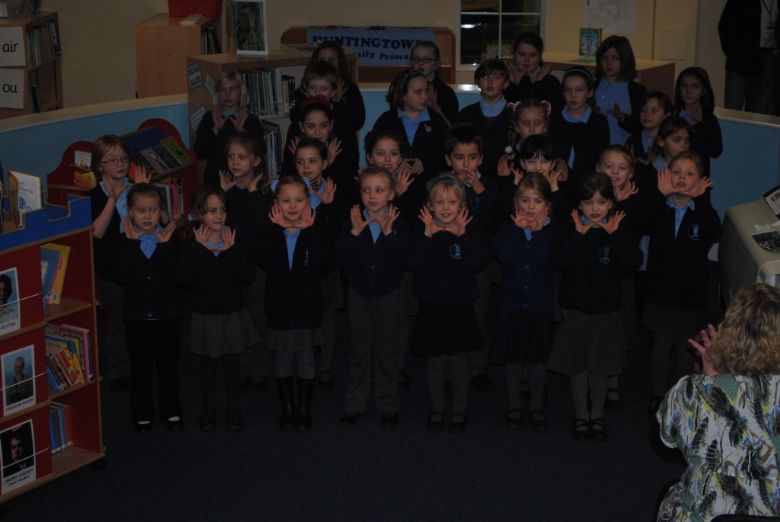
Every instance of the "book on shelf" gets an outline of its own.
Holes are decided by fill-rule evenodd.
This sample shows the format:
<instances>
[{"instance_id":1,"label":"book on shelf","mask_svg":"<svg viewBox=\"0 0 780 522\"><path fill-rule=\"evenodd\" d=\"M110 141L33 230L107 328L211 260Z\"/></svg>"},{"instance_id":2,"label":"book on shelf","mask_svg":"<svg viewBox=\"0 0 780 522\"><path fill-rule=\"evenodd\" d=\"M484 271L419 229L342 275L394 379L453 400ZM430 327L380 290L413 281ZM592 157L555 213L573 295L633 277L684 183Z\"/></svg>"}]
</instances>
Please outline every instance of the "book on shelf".
<instances>
[{"instance_id":1,"label":"book on shelf","mask_svg":"<svg viewBox=\"0 0 780 522\"><path fill-rule=\"evenodd\" d=\"M50 370L57 384L55 391L62 391L86 383L83 370L78 356L79 342L77 338L47 333L45 340L47 363L47 370Z\"/></svg>"},{"instance_id":2,"label":"book on shelf","mask_svg":"<svg viewBox=\"0 0 780 522\"><path fill-rule=\"evenodd\" d=\"M41 183L40 179L36 176L15 171L8 170L8 186L10 213L17 227L23 227L23 215L29 211L41 209L42 205Z\"/></svg>"},{"instance_id":3,"label":"book on shelf","mask_svg":"<svg viewBox=\"0 0 780 522\"><path fill-rule=\"evenodd\" d=\"M266 120L262 120L263 135L266 151L266 163L265 167L270 179L276 179L282 164L281 145L283 142L281 129L280 125L274 122Z\"/></svg>"},{"instance_id":4,"label":"book on shelf","mask_svg":"<svg viewBox=\"0 0 780 522\"><path fill-rule=\"evenodd\" d=\"M201 33L201 54L217 54L222 53L217 34L217 29L216 24L205 26Z\"/></svg>"},{"instance_id":5,"label":"book on shelf","mask_svg":"<svg viewBox=\"0 0 780 522\"><path fill-rule=\"evenodd\" d=\"M50 304L60 304L70 252L70 246L54 243L47 243L40 246L42 263L45 255L47 263L53 262L55 265L52 279L48 289L44 288L44 295L45 303ZM50 265L47 269L51 270ZM45 284L46 280L41 281Z\"/></svg>"},{"instance_id":6,"label":"book on shelf","mask_svg":"<svg viewBox=\"0 0 780 522\"><path fill-rule=\"evenodd\" d=\"M49 415L50 437L52 453L57 453L65 449L71 444L72 430L72 426L71 405L54 401L49 406L48 411Z\"/></svg>"},{"instance_id":7,"label":"book on shelf","mask_svg":"<svg viewBox=\"0 0 780 522\"><path fill-rule=\"evenodd\" d=\"M242 72L249 97L250 111L258 115L282 115L288 113L294 100L295 82L295 77L284 73L276 69L252 69Z\"/></svg>"},{"instance_id":8,"label":"book on shelf","mask_svg":"<svg viewBox=\"0 0 780 522\"><path fill-rule=\"evenodd\" d=\"M95 354L91 347L90 334L90 329L68 324L52 325L56 327L56 333L61 336L73 338L78 341L78 345L80 348L80 360L88 381L93 381L95 377L95 371L96 365L95 358Z\"/></svg>"},{"instance_id":9,"label":"book on shelf","mask_svg":"<svg viewBox=\"0 0 780 522\"><path fill-rule=\"evenodd\" d=\"M160 140L160 144L165 147L180 167L187 166L192 164L192 160L188 153L183 149L176 139L170 136Z\"/></svg>"},{"instance_id":10,"label":"book on shelf","mask_svg":"<svg viewBox=\"0 0 780 522\"><path fill-rule=\"evenodd\" d=\"M28 54L29 68L35 68L54 59L61 52L59 40L59 33L56 21L52 21L32 28L27 31Z\"/></svg>"}]
</instances>

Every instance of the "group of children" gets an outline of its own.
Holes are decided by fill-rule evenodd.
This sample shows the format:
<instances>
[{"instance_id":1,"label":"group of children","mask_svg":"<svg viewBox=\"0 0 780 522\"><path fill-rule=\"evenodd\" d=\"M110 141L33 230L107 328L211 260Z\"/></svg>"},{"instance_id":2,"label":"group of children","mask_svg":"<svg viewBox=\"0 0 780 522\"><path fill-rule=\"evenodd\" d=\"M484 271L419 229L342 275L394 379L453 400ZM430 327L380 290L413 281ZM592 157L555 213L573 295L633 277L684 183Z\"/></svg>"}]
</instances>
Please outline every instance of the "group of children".
<instances>
[{"instance_id":1,"label":"group of children","mask_svg":"<svg viewBox=\"0 0 780 522\"><path fill-rule=\"evenodd\" d=\"M366 412L371 386L383 427L399 424L399 385L409 385L404 366L406 351L425 359L431 406L427 430L465 431L469 385L489 386L488 363L504 364L507 389L506 429L547 429L544 402L546 370L570 375L575 414L571 434L578 440L607 438L604 407L621 405L619 378L626 364L626 349L635 347L638 318L653 335L653 412L671 377L688 371L687 340L703 327L709 249L721 233L720 221L709 203L708 161L723 149L707 73L699 68L684 69L677 81L674 103L662 92L648 92L635 80L635 61L627 38L609 36L598 49L595 79L586 68L572 67L560 83L543 61L542 39L524 32L516 38L512 59L484 61L474 75L483 99L459 111L454 91L438 78L439 51L433 42L419 42L411 52L411 68L392 81L387 97L390 108L377 119L365 142L366 168L359 172L356 133L364 124L365 110L359 88L350 81L343 49L333 41L320 44L306 70L292 115L281 173L265 173L262 139L253 129L256 117L248 113L242 76L230 72L217 82L214 109L201 121L194 150L207 161L205 183L194 197L192 216L197 222L182 242L166 218L159 195L141 172L130 186L127 148L113 136L96 140L92 164L103 180L92 192L97 266L105 326L114 324L113 340L124 319L132 369L133 420L138 431L150 430L154 414L151 367L157 363L160 417L174 430L182 425L175 360L181 319L189 325L189 347L198 357L203 409L200 429L216 428L215 379L220 363L225 377L227 428L242 428L237 396L247 353L256 356L258 379L272 366L279 396L281 430L310 429L313 388L333 386L332 360L337 339L333 311L346 306L351 344L342 424L354 424ZM523 387L530 391L527 413L522 408ZM670 372L670 353L680 354Z\"/></svg>"}]
</instances>

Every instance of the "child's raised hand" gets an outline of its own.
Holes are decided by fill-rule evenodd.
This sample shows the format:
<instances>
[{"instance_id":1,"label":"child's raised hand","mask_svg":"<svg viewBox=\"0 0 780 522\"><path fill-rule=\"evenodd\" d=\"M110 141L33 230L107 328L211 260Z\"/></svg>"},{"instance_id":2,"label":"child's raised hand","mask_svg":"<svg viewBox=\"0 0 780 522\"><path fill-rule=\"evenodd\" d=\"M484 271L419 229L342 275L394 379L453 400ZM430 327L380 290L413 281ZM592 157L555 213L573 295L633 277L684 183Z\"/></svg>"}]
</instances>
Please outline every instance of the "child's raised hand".
<instances>
[{"instance_id":1,"label":"child's raised hand","mask_svg":"<svg viewBox=\"0 0 780 522\"><path fill-rule=\"evenodd\" d=\"M411 165L411 174L414 175L420 174L424 169L423 163L420 159L416 158L410 158L405 161L405 164Z\"/></svg>"},{"instance_id":2,"label":"child's raised hand","mask_svg":"<svg viewBox=\"0 0 780 522\"><path fill-rule=\"evenodd\" d=\"M212 110L212 114L214 123L212 130L215 135L218 135L224 125L225 121L221 114L218 104L213 106Z\"/></svg>"},{"instance_id":3,"label":"child's raised hand","mask_svg":"<svg viewBox=\"0 0 780 522\"><path fill-rule=\"evenodd\" d=\"M132 183L151 183L151 174L147 173L146 168L142 165L137 165L135 172L135 176Z\"/></svg>"},{"instance_id":4,"label":"child's raised hand","mask_svg":"<svg viewBox=\"0 0 780 522\"><path fill-rule=\"evenodd\" d=\"M455 219L450 229L450 230L455 236L459 237L465 234L467 225L473 220L473 217L469 215L468 209L463 208L458 214Z\"/></svg>"},{"instance_id":5,"label":"child's raised hand","mask_svg":"<svg viewBox=\"0 0 780 522\"><path fill-rule=\"evenodd\" d=\"M113 179L108 176L104 176L103 183L109 194L109 197L113 198L115 201L118 200L121 195L124 191L130 187L130 184L125 182L123 179Z\"/></svg>"},{"instance_id":6,"label":"child's raised hand","mask_svg":"<svg viewBox=\"0 0 780 522\"><path fill-rule=\"evenodd\" d=\"M201 245L208 250L213 250L213 248L208 244L208 240L210 235L210 229L206 225L202 224L198 227L193 229L194 236L197 243Z\"/></svg>"},{"instance_id":7,"label":"child's raised hand","mask_svg":"<svg viewBox=\"0 0 780 522\"><path fill-rule=\"evenodd\" d=\"M270 222L282 227L287 227L287 224L284 218L281 210L278 204L274 203L269 213L269 218Z\"/></svg>"},{"instance_id":8,"label":"child's raised hand","mask_svg":"<svg viewBox=\"0 0 780 522\"><path fill-rule=\"evenodd\" d=\"M578 211L576 209L571 212L572 219L575 225L575 230L582 235L585 235L593 226L592 222L586 225L582 222L581 216Z\"/></svg>"},{"instance_id":9,"label":"child's raised hand","mask_svg":"<svg viewBox=\"0 0 780 522\"><path fill-rule=\"evenodd\" d=\"M618 104L616 102L611 109L608 109L605 111L615 117L618 121L622 123L625 119L625 115L621 110Z\"/></svg>"},{"instance_id":10,"label":"child's raised hand","mask_svg":"<svg viewBox=\"0 0 780 522\"><path fill-rule=\"evenodd\" d=\"M569 169L568 165L562 158L558 158L554 163L553 170L560 172L560 174L558 178L558 182L566 182L568 179Z\"/></svg>"},{"instance_id":11,"label":"child's raised hand","mask_svg":"<svg viewBox=\"0 0 780 522\"><path fill-rule=\"evenodd\" d=\"M600 226L610 235L617 231L619 227L620 222L625 218L625 212L621 211L617 211L611 215L605 223Z\"/></svg>"},{"instance_id":12,"label":"child's raised hand","mask_svg":"<svg viewBox=\"0 0 780 522\"><path fill-rule=\"evenodd\" d=\"M668 196L674 192L671 177L671 172L667 167L658 172L658 179L657 186L660 193L664 196Z\"/></svg>"},{"instance_id":13,"label":"child's raised hand","mask_svg":"<svg viewBox=\"0 0 780 522\"><path fill-rule=\"evenodd\" d=\"M137 230L135 226L132 222L129 216L125 216L122 222L123 226L123 230L125 235L128 239L136 240L140 238L141 234Z\"/></svg>"},{"instance_id":14,"label":"child's raised hand","mask_svg":"<svg viewBox=\"0 0 780 522\"><path fill-rule=\"evenodd\" d=\"M393 225L399 215L399 213L396 207L390 204L385 215L382 219L377 221L379 224L382 232L385 236L390 235L393 231Z\"/></svg>"},{"instance_id":15,"label":"child's raised hand","mask_svg":"<svg viewBox=\"0 0 780 522\"><path fill-rule=\"evenodd\" d=\"M709 324L706 329L702 329L696 337L688 339L688 343L695 349L702 359L702 369L704 373L710 376L718 375L718 371L712 366L712 362L708 354L708 351L713 344L717 335L717 329L711 324Z\"/></svg>"},{"instance_id":16,"label":"child's raised hand","mask_svg":"<svg viewBox=\"0 0 780 522\"><path fill-rule=\"evenodd\" d=\"M522 77L522 73L512 58L504 58L503 60L509 72L509 79L512 83L517 84L521 81Z\"/></svg>"},{"instance_id":17,"label":"child's raised hand","mask_svg":"<svg viewBox=\"0 0 780 522\"><path fill-rule=\"evenodd\" d=\"M155 232L155 236L157 237L158 243L164 243L170 240L175 230L175 223L171 221L161 230Z\"/></svg>"},{"instance_id":18,"label":"child's raised hand","mask_svg":"<svg viewBox=\"0 0 780 522\"><path fill-rule=\"evenodd\" d=\"M544 226L549 217L549 208L545 207L543 211L535 216L529 220L529 226L533 232L537 232L541 230Z\"/></svg>"},{"instance_id":19,"label":"child's raised hand","mask_svg":"<svg viewBox=\"0 0 780 522\"><path fill-rule=\"evenodd\" d=\"M256 176L252 175L246 186L249 193L256 192L261 181L265 178L265 173Z\"/></svg>"},{"instance_id":20,"label":"child's raised hand","mask_svg":"<svg viewBox=\"0 0 780 522\"><path fill-rule=\"evenodd\" d=\"M228 250L235 245L236 235L236 229L232 229L226 226L221 229L221 236L223 244L219 250L223 252Z\"/></svg>"},{"instance_id":21,"label":"child's raised hand","mask_svg":"<svg viewBox=\"0 0 780 522\"><path fill-rule=\"evenodd\" d=\"M518 186L522 180L524 175L524 174L522 170L518 170L516 167L512 166L511 168L511 172L513 176L513 182L514 186Z\"/></svg>"},{"instance_id":22,"label":"child's raised hand","mask_svg":"<svg viewBox=\"0 0 780 522\"><path fill-rule=\"evenodd\" d=\"M359 205L355 204L351 209L350 214L350 218L352 227L350 233L356 237L360 235L365 228L369 224L369 220L364 219Z\"/></svg>"},{"instance_id":23,"label":"child's raised hand","mask_svg":"<svg viewBox=\"0 0 780 522\"><path fill-rule=\"evenodd\" d=\"M428 91L429 95L428 100L428 107L437 112L441 113L441 109L438 102L437 96L438 92L433 83L429 82L429 86Z\"/></svg>"},{"instance_id":24,"label":"child's raised hand","mask_svg":"<svg viewBox=\"0 0 780 522\"><path fill-rule=\"evenodd\" d=\"M515 226L521 229L528 228L529 224L529 220L527 215L519 210L515 210L515 212L510 216Z\"/></svg>"},{"instance_id":25,"label":"child's raised hand","mask_svg":"<svg viewBox=\"0 0 780 522\"><path fill-rule=\"evenodd\" d=\"M314 224L315 218L314 210L308 204L303 210L301 216L300 221L296 224L294 228L303 229L311 227Z\"/></svg>"},{"instance_id":26,"label":"child's raised hand","mask_svg":"<svg viewBox=\"0 0 780 522\"><path fill-rule=\"evenodd\" d=\"M327 151L327 157L328 165L332 165L336 158L342 151L341 143L342 145L341 139L335 138L328 144Z\"/></svg>"},{"instance_id":27,"label":"child's raised hand","mask_svg":"<svg viewBox=\"0 0 780 522\"><path fill-rule=\"evenodd\" d=\"M552 66L548 63L544 63L539 69L536 75L532 77L532 82L537 82L541 80L546 76L552 71Z\"/></svg>"},{"instance_id":28,"label":"child's raised hand","mask_svg":"<svg viewBox=\"0 0 780 522\"><path fill-rule=\"evenodd\" d=\"M690 191L679 192L683 195L689 196L694 199L704 194L708 188L712 186L711 178L706 177L702 177L693 186Z\"/></svg>"},{"instance_id":29,"label":"child's raised hand","mask_svg":"<svg viewBox=\"0 0 780 522\"><path fill-rule=\"evenodd\" d=\"M616 188L615 193L617 201L623 201L638 193L639 189L638 188L633 180L629 180L620 188Z\"/></svg>"},{"instance_id":30,"label":"child's raised hand","mask_svg":"<svg viewBox=\"0 0 780 522\"><path fill-rule=\"evenodd\" d=\"M396 196L400 196L405 193L408 189L412 182L412 176L411 167L407 163L403 163L398 172L395 176L395 185L394 190Z\"/></svg>"},{"instance_id":31,"label":"child's raised hand","mask_svg":"<svg viewBox=\"0 0 780 522\"><path fill-rule=\"evenodd\" d=\"M220 187L223 191L227 192L237 184L237 182L232 174L228 171L220 169L219 174Z\"/></svg>"},{"instance_id":32,"label":"child's raised hand","mask_svg":"<svg viewBox=\"0 0 780 522\"><path fill-rule=\"evenodd\" d=\"M561 171L553 169L549 173L544 176L548 181L550 185L552 192L557 192L559 189L559 183L558 185L559 180L562 175Z\"/></svg>"},{"instance_id":33,"label":"child's raised hand","mask_svg":"<svg viewBox=\"0 0 780 522\"><path fill-rule=\"evenodd\" d=\"M231 117L234 126L238 132L243 132L246 121L249 115L249 109L245 106L241 108L237 117L235 115Z\"/></svg>"},{"instance_id":34,"label":"child's raised hand","mask_svg":"<svg viewBox=\"0 0 780 522\"><path fill-rule=\"evenodd\" d=\"M298 144L300 141L300 136L296 136L292 138L288 147L289 152L294 156L296 152Z\"/></svg>"},{"instance_id":35,"label":"child's raised hand","mask_svg":"<svg viewBox=\"0 0 780 522\"><path fill-rule=\"evenodd\" d=\"M466 171L466 184L472 188L477 195L481 194L485 191L485 187L475 171Z\"/></svg>"},{"instance_id":36,"label":"child's raised hand","mask_svg":"<svg viewBox=\"0 0 780 522\"><path fill-rule=\"evenodd\" d=\"M497 165L497 175L501 177L507 177L513 173L509 164L508 155L504 153L499 159Z\"/></svg>"},{"instance_id":37,"label":"child's raised hand","mask_svg":"<svg viewBox=\"0 0 780 522\"><path fill-rule=\"evenodd\" d=\"M339 103L342 99L347 90L347 88L343 79L340 79L332 97L331 100L333 104Z\"/></svg>"},{"instance_id":38,"label":"child's raised hand","mask_svg":"<svg viewBox=\"0 0 780 522\"><path fill-rule=\"evenodd\" d=\"M324 183L324 188L323 192L319 196L320 200L325 204L330 204L333 202L336 190L336 185L332 179L326 179Z\"/></svg>"},{"instance_id":39,"label":"child's raised hand","mask_svg":"<svg viewBox=\"0 0 780 522\"><path fill-rule=\"evenodd\" d=\"M443 230L442 228L435 224L433 216L430 211L427 207L423 206L420 211L418 217L425 225L424 235L430 238L435 234Z\"/></svg>"}]
</instances>

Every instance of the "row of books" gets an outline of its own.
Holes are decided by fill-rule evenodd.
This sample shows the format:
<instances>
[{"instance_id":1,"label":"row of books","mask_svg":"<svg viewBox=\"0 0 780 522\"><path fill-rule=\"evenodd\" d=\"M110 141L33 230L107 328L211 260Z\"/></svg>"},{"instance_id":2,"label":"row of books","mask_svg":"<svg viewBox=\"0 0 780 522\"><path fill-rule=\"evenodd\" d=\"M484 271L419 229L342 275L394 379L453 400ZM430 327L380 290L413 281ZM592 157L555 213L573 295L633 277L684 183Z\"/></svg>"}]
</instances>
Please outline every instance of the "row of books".
<instances>
[{"instance_id":1,"label":"row of books","mask_svg":"<svg viewBox=\"0 0 780 522\"><path fill-rule=\"evenodd\" d=\"M204 27L201 33L201 54L208 54L221 53L221 49L218 38L216 24L215 24Z\"/></svg>"},{"instance_id":2,"label":"row of books","mask_svg":"<svg viewBox=\"0 0 780 522\"><path fill-rule=\"evenodd\" d=\"M57 22L51 20L51 22L32 28L27 32L28 56L28 63L31 68L35 68L43 64L54 60L61 51L58 26Z\"/></svg>"},{"instance_id":3,"label":"row of books","mask_svg":"<svg viewBox=\"0 0 780 522\"><path fill-rule=\"evenodd\" d=\"M70 251L70 246L53 243L47 243L40 246L42 287L42 293L45 304L60 304Z\"/></svg>"},{"instance_id":4,"label":"row of books","mask_svg":"<svg viewBox=\"0 0 780 522\"><path fill-rule=\"evenodd\" d=\"M95 355L91 347L89 329L65 324L58 325L50 324L45 327L45 340L47 364L47 377L50 388L55 392L60 392L68 389L94 380L95 372Z\"/></svg>"},{"instance_id":5,"label":"row of books","mask_svg":"<svg viewBox=\"0 0 780 522\"><path fill-rule=\"evenodd\" d=\"M178 142L172 137L166 137L155 143L150 143L147 147L136 149L131 148L130 159L134 164L144 166L147 172L154 176L164 174L192 164L192 159Z\"/></svg>"},{"instance_id":6,"label":"row of books","mask_svg":"<svg viewBox=\"0 0 780 522\"><path fill-rule=\"evenodd\" d=\"M294 94L296 86L295 76L288 75L276 70L255 69L242 72L249 97L250 105L250 111L258 115L279 115L288 113L294 100Z\"/></svg>"},{"instance_id":7,"label":"row of books","mask_svg":"<svg viewBox=\"0 0 780 522\"><path fill-rule=\"evenodd\" d=\"M263 132L263 137L266 149L266 170L270 179L277 179L280 171L282 163L282 152L281 148L284 143L280 126L273 122L262 120Z\"/></svg>"},{"instance_id":8,"label":"row of books","mask_svg":"<svg viewBox=\"0 0 780 522\"><path fill-rule=\"evenodd\" d=\"M178 177L173 177L154 184L160 192L164 206L168 211L173 221L178 220L184 215L184 192L182 179Z\"/></svg>"},{"instance_id":9,"label":"row of books","mask_svg":"<svg viewBox=\"0 0 780 522\"><path fill-rule=\"evenodd\" d=\"M67 448L70 444L72 429L71 405L57 402L51 402L48 412L49 414L50 437L51 445L51 453L57 453Z\"/></svg>"}]
</instances>

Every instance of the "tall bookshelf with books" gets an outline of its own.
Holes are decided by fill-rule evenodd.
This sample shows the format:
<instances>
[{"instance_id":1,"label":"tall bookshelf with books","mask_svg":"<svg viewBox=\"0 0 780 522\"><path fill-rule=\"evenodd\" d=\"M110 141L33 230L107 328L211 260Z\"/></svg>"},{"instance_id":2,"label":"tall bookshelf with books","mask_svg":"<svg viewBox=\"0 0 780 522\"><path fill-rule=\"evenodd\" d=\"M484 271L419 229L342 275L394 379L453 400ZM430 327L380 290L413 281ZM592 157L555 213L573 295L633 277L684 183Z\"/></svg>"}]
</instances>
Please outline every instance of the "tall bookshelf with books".
<instances>
[{"instance_id":1,"label":"tall bookshelf with books","mask_svg":"<svg viewBox=\"0 0 780 522\"><path fill-rule=\"evenodd\" d=\"M86 198L70 197L66 206L47 205L24 214L22 228L0 235L0 380L3 392L0 407L0 503L88 464L102 462L106 455L102 439L93 265L90 201Z\"/></svg>"},{"instance_id":2,"label":"tall bookshelf with books","mask_svg":"<svg viewBox=\"0 0 780 522\"><path fill-rule=\"evenodd\" d=\"M0 82L4 85L0 92L0 119L26 114L63 108L61 62L61 43L57 13L51 12L38 17L26 18L0 18Z\"/></svg>"},{"instance_id":3,"label":"tall bookshelf with books","mask_svg":"<svg viewBox=\"0 0 780 522\"><path fill-rule=\"evenodd\" d=\"M186 80L182 75L188 55L217 53L221 52L219 22L220 16L207 18L197 14L184 18L172 17L164 13L155 16L136 25L137 94L139 98L184 93L187 87Z\"/></svg>"},{"instance_id":4,"label":"tall bookshelf with books","mask_svg":"<svg viewBox=\"0 0 780 522\"><path fill-rule=\"evenodd\" d=\"M190 136L194 139L197 128L203 116L212 109L216 82L225 72L237 71L241 73L247 86L249 98L250 110L260 118L263 124L267 156L267 170L273 178L281 167L282 149L289 125L289 114L295 89L301 82L305 68L311 56L310 52L286 47L281 49L271 51L267 56L245 59L226 54L191 56L187 58L188 112L191 128ZM353 78L358 74L354 54L349 54L347 58L353 61Z\"/></svg>"},{"instance_id":5,"label":"tall bookshelf with books","mask_svg":"<svg viewBox=\"0 0 780 522\"><path fill-rule=\"evenodd\" d=\"M194 154L184 144L176 128L168 121L161 119L151 119L142 123L137 130L120 137L130 150L130 176L133 177L138 166L143 166L151 176L151 181L160 190L164 205L172 219L182 223L187 220L192 196L198 183L197 160ZM88 141L77 141L70 145L63 154L59 166L47 176L48 197L50 202L56 204L64 204L70 194L83 196L95 186L98 180L91 170L91 155L92 143Z\"/></svg>"}]
</instances>

